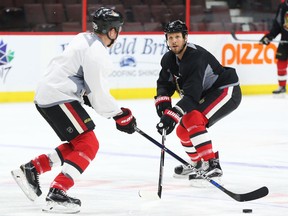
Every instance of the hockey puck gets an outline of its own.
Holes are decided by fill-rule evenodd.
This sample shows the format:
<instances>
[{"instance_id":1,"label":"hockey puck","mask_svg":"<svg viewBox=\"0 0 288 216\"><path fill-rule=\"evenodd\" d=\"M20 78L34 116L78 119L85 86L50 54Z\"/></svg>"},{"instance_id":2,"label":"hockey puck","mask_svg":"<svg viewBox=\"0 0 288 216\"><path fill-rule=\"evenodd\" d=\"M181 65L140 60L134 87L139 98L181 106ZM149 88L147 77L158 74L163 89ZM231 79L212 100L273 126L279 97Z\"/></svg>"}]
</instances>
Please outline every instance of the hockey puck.
<instances>
[{"instance_id":1,"label":"hockey puck","mask_svg":"<svg viewBox=\"0 0 288 216\"><path fill-rule=\"evenodd\" d=\"M252 213L252 209L243 209L243 213Z\"/></svg>"}]
</instances>

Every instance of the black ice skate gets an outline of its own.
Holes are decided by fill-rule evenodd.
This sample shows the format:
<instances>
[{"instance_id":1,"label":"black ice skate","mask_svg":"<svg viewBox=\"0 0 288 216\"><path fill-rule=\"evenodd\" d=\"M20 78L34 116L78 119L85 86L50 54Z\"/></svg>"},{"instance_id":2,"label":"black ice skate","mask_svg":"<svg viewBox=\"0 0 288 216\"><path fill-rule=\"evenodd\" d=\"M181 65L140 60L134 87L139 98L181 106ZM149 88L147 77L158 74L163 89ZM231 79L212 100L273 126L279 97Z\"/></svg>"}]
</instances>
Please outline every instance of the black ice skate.
<instances>
[{"instance_id":1,"label":"black ice skate","mask_svg":"<svg viewBox=\"0 0 288 216\"><path fill-rule=\"evenodd\" d=\"M29 162L20 166L20 169L18 169L11 171L11 173L14 179L19 186L28 198L29 199L32 201L33 201L42 194L42 192L40 188L39 179L39 175L37 172L35 166L31 163L33 162Z\"/></svg>"},{"instance_id":2,"label":"black ice skate","mask_svg":"<svg viewBox=\"0 0 288 216\"><path fill-rule=\"evenodd\" d=\"M176 178L188 178L189 175L196 174L196 173L190 166L180 165L174 168L174 175L172 175ZM202 161L201 160L197 162L191 162L191 166L192 166L198 170L201 169L202 165Z\"/></svg>"},{"instance_id":3,"label":"black ice skate","mask_svg":"<svg viewBox=\"0 0 288 216\"><path fill-rule=\"evenodd\" d=\"M220 168L219 158L214 158L216 159L211 159L208 161L203 161L202 166L202 170L200 170L200 172L201 174L210 178L219 181L217 182L221 181L221 177L223 174L221 167ZM200 176L201 175L195 174L190 174L189 176L190 186L201 187L209 185L206 183L209 183Z\"/></svg>"},{"instance_id":4,"label":"black ice skate","mask_svg":"<svg viewBox=\"0 0 288 216\"><path fill-rule=\"evenodd\" d=\"M42 210L46 212L61 213L76 213L80 212L81 202L79 199L73 198L69 196L62 190L54 188L50 188L49 192L46 198L46 204L43 208Z\"/></svg>"},{"instance_id":5,"label":"black ice skate","mask_svg":"<svg viewBox=\"0 0 288 216\"><path fill-rule=\"evenodd\" d=\"M284 94L286 93L286 87L284 86L279 86L279 88L278 89L273 91L272 93L275 95Z\"/></svg>"}]
</instances>

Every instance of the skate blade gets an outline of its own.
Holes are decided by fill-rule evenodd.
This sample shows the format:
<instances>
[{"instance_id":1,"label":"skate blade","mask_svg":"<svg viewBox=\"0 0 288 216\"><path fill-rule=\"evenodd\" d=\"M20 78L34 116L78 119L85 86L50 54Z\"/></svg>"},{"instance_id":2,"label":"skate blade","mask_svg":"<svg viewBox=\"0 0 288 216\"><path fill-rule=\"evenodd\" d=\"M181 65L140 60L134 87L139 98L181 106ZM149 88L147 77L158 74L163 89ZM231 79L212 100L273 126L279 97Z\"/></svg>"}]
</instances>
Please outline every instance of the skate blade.
<instances>
[{"instance_id":1,"label":"skate blade","mask_svg":"<svg viewBox=\"0 0 288 216\"><path fill-rule=\"evenodd\" d=\"M189 177L190 173L186 175L181 175L174 173L173 176L174 178L179 179L189 179Z\"/></svg>"},{"instance_id":2,"label":"skate blade","mask_svg":"<svg viewBox=\"0 0 288 216\"><path fill-rule=\"evenodd\" d=\"M276 98L281 99L286 98L286 93L280 93L278 94L273 94L273 98Z\"/></svg>"},{"instance_id":3,"label":"skate blade","mask_svg":"<svg viewBox=\"0 0 288 216\"><path fill-rule=\"evenodd\" d=\"M206 188L214 186L208 181L203 179L192 179L194 180L189 180L189 183L191 187L202 188ZM223 186L224 184L222 182L222 178L220 177L215 177L211 178L212 180L217 182L219 185Z\"/></svg>"},{"instance_id":4,"label":"skate blade","mask_svg":"<svg viewBox=\"0 0 288 216\"><path fill-rule=\"evenodd\" d=\"M52 201L46 201L46 204L42 209L43 212L51 213L55 213L70 214L79 213L80 211L80 206L75 204L59 203Z\"/></svg>"},{"instance_id":5,"label":"skate blade","mask_svg":"<svg viewBox=\"0 0 288 216\"><path fill-rule=\"evenodd\" d=\"M12 170L11 172L12 176L18 185L27 197L29 200L34 201L38 197L36 193L34 191L30 186L22 170L20 169L16 169L18 170Z\"/></svg>"}]
</instances>

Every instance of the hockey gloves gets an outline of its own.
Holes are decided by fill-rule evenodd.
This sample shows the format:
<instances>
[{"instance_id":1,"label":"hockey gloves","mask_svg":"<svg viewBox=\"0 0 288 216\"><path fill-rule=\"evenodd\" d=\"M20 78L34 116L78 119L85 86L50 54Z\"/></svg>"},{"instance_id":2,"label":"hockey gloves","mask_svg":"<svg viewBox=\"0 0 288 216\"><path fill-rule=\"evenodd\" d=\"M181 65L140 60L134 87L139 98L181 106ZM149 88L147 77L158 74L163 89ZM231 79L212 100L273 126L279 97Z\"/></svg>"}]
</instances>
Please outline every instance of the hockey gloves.
<instances>
[{"instance_id":1,"label":"hockey gloves","mask_svg":"<svg viewBox=\"0 0 288 216\"><path fill-rule=\"evenodd\" d=\"M92 106L89 100L87 95L83 95L83 98L84 104L90 107L92 107Z\"/></svg>"},{"instance_id":2,"label":"hockey gloves","mask_svg":"<svg viewBox=\"0 0 288 216\"><path fill-rule=\"evenodd\" d=\"M116 128L121 131L126 133L131 134L135 132L135 130L134 126L136 126L136 120L134 116L132 114L130 110L131 109L126 108L122 108L120 109L124 112L121 115L115 116L113 118L116 122Z\"/></svg>"},{"instance_id":3,"label":"hockey gloves","mask_svg":"<svg viewBox=\"0 0 288 216\"><path fill-rule=\"evenodd\" d=\"M261 44L265 45L269 45L270 43L273 39L272 37L268 35L264 35L259 42Z\"/></svg>"},{"instance_id":4,"label":"hockey gloves","mask_svg":"<svg viewBox=\"0 0 288 216\"><path fill-rule=\"evenodd\" d=\"M167 135L171 133L174 129L176 125L180 120L182 116L176 108L169 108L165 110L163 115L160 119L160 121L156 126L158 133L162 134L163 129L166 129L166 133Z\"/></svg>"},{"instance_id":5,"label":"hockey gloves","mask_svg":"<svg viewBox=\"0 0 288 216\"><path fill-rule=\"evenodd\" d=\"M156 96L154 97L155 99L155 104L157 113L159 117L162 117L163 114L166 109L171 108L172 108L171 102L171 98L168 96Z\"/></svg>"}]
</instances>

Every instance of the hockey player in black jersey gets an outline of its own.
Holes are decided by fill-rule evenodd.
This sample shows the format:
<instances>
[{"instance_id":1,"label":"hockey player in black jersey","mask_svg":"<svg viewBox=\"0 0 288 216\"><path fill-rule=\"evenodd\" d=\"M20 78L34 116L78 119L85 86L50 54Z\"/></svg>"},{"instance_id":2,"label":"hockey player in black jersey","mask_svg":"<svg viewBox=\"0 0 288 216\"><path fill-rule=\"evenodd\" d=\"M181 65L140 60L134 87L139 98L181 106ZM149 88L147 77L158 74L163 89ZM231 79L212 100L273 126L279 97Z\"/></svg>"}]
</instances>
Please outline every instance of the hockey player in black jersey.
<instances>
[{"instance_id":1,"label":"hockey player in black jersey","mask_svg":"<svg viewBox=\"0 0 288 216\"><path fill-rule=\"evenodd\" d=\"M265 45L269 45L272 40L279 34L281 34L281 40L286 41L288 41L288 0L286 0L280 4L279 5L276 14L275 18L274 18L271 30L261 38L260 43ZM279 43L276 54L277 64L278 85L279 85L278 89L272 92L272 93L277 95L278 94L286 93L287 72L288 58L288 43Z\"/></svg>"},{"instance_id":2,"label":"hockey player in black jersey","mask_svg":"<svg viewBox=\"0 0 288 216\"><path fill-rule=\"evenodd\" d=\"M200 46L187 42L188 37L188 33L186 24L180 20L169 22L164 30L167 44L169 51L162 57L161 64L161 69L157 83L157 96L155 96L155 104L157 112L160 118L160 122L156 126L159 133L162 134L162 130L166 129L167 134L170 134L178 123L176 133L185 151L191 160L191 164L206 175L210 177L222 177L222 170L219 163L218 152L214 152L212 146L212 142L209 137L207 129L219 120L233 111L239 106L242 96L240 87L238 77L234 68L223 67L212 54ZM175 168L175 177L189 177L189 180L195 180L202 179L188 167L181 165ZM180 100L172 107L171 97L176 90L180 94Z\"/></svg>"}]
</instances>

